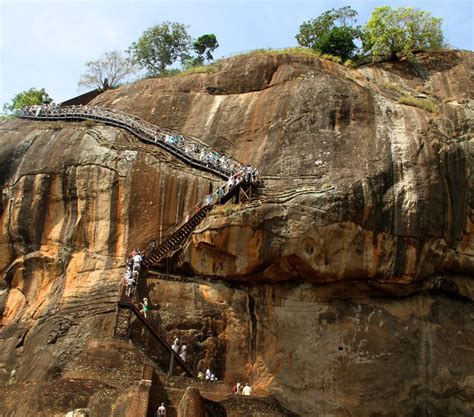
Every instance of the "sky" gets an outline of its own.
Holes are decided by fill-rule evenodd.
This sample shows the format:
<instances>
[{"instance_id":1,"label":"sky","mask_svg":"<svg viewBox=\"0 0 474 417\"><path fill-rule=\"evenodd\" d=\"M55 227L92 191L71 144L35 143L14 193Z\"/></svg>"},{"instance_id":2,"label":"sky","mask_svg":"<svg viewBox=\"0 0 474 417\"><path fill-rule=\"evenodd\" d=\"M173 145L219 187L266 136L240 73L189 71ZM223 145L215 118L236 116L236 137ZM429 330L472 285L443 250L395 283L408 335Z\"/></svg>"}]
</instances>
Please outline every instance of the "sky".
<instances>
[{"instance_id":1,"label":"sky","mask_svg":"<svg viewBox=\"0 0 474 417\"><path fill-rule=\"evenodd\" d=\"M295 36L302 22L316 17L326 10L350 5L359 13L358 23L363 24L369 19L373 9L383 5L414 7L430 12L434 17L443 17L443 29L447 42L454 48L473 50L473 18L474 0L355 0L349 1L329 0L172 0L56 0L52 1L30 0L0 0L0 107L11 100L15 94L33 87L44 88L57 103L87 91L78 87L78 82L85 70L85 62L100 58L106 51L117 50L124 51L148 28L164 21L180 22L189 26L188 32L194 38L207 33L215 33L220 46L214 53L215 58L259 48L280 48L296 46Z\"/></svg>"}]
</instances>

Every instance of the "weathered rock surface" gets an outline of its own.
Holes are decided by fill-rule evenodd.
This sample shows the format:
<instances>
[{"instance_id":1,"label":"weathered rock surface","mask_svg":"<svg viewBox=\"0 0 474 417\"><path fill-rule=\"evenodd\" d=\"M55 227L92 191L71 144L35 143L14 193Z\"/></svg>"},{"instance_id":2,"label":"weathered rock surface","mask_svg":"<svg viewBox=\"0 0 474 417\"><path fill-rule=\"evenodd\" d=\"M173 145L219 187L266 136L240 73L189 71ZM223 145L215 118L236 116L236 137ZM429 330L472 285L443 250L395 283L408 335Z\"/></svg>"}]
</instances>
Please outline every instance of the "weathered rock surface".
<instances>
[{"instance_id":1,"label":"weathered rock surface","mask_svg":"<svg viewBox=\"0 0 474 417\"><path fill-rule=\"evenodd\" d=\"M229 210L214 216L196 234L185 261L190 273L227 278L278 280L295 279L322 281L369 279L407 283L441 271L474 275L473 229L470 207L470 174L473 149L471 138L474 111L467 86L471 86L472 53L443 53L420 58L425 65L403 64L349 71L331 62L281 54L237 58L224 64L218 73L144 81L100 95L95 102L131 112L150 121L200 137L218 147L230 152L243 162L257 166L265 175L264 204L229 214ZM438 115L419 108L398 104L398 94L382 86L387 81L409 92L418 88L441 105Z\"/></svg>"},{"instance_id":2,"label":"weathered rock surface","mask_svg":"<svg viewBox=\"0 0 474 417\"><path fill-rule=\"evenodd\" d=\"M40 381L46 384L63 376L66 369L82 352L89 339L111 336L119 285L123 272L123 263L129 247L138 247L161 233L178 219L208 192L209 183L216 179L184 166L159 150L142 145L120 130L98 125L87 127L83 124L37 123L18 120L5 124L1 140L0 165L2 169L2 232L0 236L0 267L2 271L2 347L0 355L0 376L3 386L14 368L17 372L18 387L24 392L31 390L32 406L36 404L34 392L45 390ZM63 393L76 392L72 382L61 380ZM18 409L17 416L28 414L26 409ZM43 410L47 416L54 408ZM62 415L74 407L69 406Z\"/></svg>"},{"instance_id":3,"label":"weathered rock surface","mask_svg":"<svg viewBox=\"0 0 474 417\"><path fill-rule=\"evenodd\" d=\"M418 64L386 64L351 70L324 60L284 54L238 57L221 63L218 72L147 80L101 94L94 103L127 111L159 125L193 135L262 170L265 185L253 193L258 200L249 205L218 207L195 231L186 248L163 265L182 276L174 279L150 275L140 286L140 296L148 296L158 308L163 328L187 343L192 364L201 369L210 366L230 384L249 379L258 395L274 394L286 408L303 416L469 416L474 394L474 325L473 290L474 262L472 170L472 52L445 52L421 56ZM104 373L91 377L79 364L91 339L111 335L118 284L127 251L162 233L220 181L185 166L156 148L144 145L122 131L99 124L17 121L1 123L0 174L1 199L0 268L3 277L0 376L4 397L31 398L20 407L11 401L0 401L0 413L18 416L33 412L59 416L77 408L98 409L94 392L115 392L104 400L102 415L124 415L135 385L108 381L107 359L96 364ZM393 85L413 94L422 93L440 107L436 113L400 104ZM36 401L52 383L58 384L57 399ZM12 369L17 371L16 383L7 386ZM81 391L80 400L69 394Z\"/></svg>"}]
</instances>

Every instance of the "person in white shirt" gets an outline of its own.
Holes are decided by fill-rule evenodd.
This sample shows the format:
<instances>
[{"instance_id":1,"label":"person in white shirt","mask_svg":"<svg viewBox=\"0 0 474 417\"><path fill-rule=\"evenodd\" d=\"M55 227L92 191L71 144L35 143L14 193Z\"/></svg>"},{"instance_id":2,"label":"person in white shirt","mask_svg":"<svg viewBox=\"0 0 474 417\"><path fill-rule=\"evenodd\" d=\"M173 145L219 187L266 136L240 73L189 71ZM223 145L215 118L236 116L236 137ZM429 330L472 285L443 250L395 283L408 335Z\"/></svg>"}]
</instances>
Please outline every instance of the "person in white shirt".
<instances>
[{"instance_id":1,"label":"person in white shirt","mask_svg":"<svg viewBox=\"0 0 474 417\"><path fill-rule=\"evenodd\" d=\"M186 353L187 355L186 349L187 349L186 345L183 344L181 348L181 351L179 356L180 356L183 361L186 361Z\"/></svg>"},{"instance_id":2,"label":"person in white shirt","mask_svg":"<svg viewBox=\"0 0 474 417\"><path fill-rule=\"evenodd\" d=\"M158 417L166 417L166 409L163 402L161 405L158 409L156 415Z\"/></svg>"},{"instance_id":3,"label":"person in white shirt","mask_svg":"<svg viewBox=\"0 0 474 417\"><path fill-rule=\"evenodd\" d=\"M179 345L179 341L178 337L176 337L172 346L170 347L177 353L178 353Z\"/></svg>"},{"instance_id":4,"label":"person in white shirt","mask_svg":"<svg viewBox=\"0 0 474 417\"><path fill-rule=\"evenodd\" d=\"M247 382L244 388L243 387L242 394L248 396L250 396L251 395L252 389L248 384Z\"/></svg>"}]
</instances>

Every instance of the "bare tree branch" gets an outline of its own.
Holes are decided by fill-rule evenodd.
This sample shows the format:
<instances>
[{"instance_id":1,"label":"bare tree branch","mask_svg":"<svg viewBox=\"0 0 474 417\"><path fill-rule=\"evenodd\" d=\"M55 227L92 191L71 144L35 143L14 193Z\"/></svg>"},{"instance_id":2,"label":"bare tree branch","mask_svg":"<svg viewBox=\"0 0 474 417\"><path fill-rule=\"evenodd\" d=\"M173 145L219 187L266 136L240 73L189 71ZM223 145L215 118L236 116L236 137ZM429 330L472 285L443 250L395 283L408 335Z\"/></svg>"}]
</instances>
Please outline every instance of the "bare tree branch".
<instances>
[{"instance_id":1,"label":"bare tree branch","mask_svg":"<svg viewBox=\"0 0 474 417\"><path fill-rule=\"evenodd\" d=\"M78 84L81 86L91 88L96 88L102 90L115 87L125 80L128 76L135 72L137 68L129 58L125 57L118 51L108 51L100 59L93 61L86 62L86 71L82 76Z\"/></svg>"}]
</instances>

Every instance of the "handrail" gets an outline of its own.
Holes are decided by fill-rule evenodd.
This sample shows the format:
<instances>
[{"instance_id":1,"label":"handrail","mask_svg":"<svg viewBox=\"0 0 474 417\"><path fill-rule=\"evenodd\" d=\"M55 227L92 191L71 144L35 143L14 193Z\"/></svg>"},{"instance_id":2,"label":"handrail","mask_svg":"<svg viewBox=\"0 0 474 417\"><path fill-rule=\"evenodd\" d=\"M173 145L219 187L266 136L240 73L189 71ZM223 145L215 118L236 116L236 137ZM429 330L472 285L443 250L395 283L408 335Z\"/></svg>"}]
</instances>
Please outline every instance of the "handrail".
<instances>
[{"instance_id":1,"label":"handrail","mask_svg":"<svg viewBox=\"0 0 474 417\"><path fill-rule=\"evenodd\" d=\"M193 378L197 379L196 375L181 358L178 353L173 350L166 339L161 333L161 332L155 325L142 315L136 305L130 302L123 301L119 301L117 305L121 308L125 308L130 309L141 322L150 332L158 341L163 346L164 346L173 357L188 374Z\"/></svg>"},{"instance_id":2,"label":"handrail","mask_svg":"<svg viewBox=\"0 0 474 417\"><path fill-rule=\"evenodd\" d=\"M196 212L186 221L186 217L183 218L178 222L168 228L161 238L159 242L157 242L157 247L153 250L151 247L151 240L148 246L140 250L141 254L144 256L146 262L147 257L152 254L159 251L160 247L169 239L173 237L173 235L177 234L185 225L193 221L196 217L200 216L203 211L212 209L212 205L202 207Z\"/></svg>"},{"instance_id":3,"label":"handrail","mask_svg":"<svg viewBox=\"0 0 474 417\"><path fill-rule=\"evenodd\" d=\"M160 244L164 242L185 224L188 217L192 218L196 214L200 212L203 207L212 205L224 201L244 182L249 183L258 182L258 171L249 166L245 166L225 155L221 154L194 138L171 130L154 125L134 115L117 110L97 106L81 105L63 106L42 104L44 105L27 106L16 110L16 114L21 118L43 120L69 120L73 121L90 119L97 120L126 129L143 141L157 145L168 151L189 164L202 170L214 173L223 178L234 177L234 182L225 184L211 195L207 196L205 202L200 202L177 223L169 227L160 239ZM147 253L148 248L142 250ZM252 176L247 176L250 171Z\"/></svg>"},{"instance_id":4,"label":"handrail","mask_svg":"<svg viewBox=\"0 0 474 417\"><path fill-rule=\"evenodd\" d=\"M190 223L205 210L210 211L213 205L227 202L235 193L241 185L245 185L252 182L244 178L239 178L236 183L231 186L226 184L217 190L205 200L203 202L199 202L186 214L188 215L182 217L179 221L168 228L158 242L154 239L157 244L155 250L151 249L151 243L153 240L149 242L147 247L141 249L141 252L145 259L145 263L149 263L147 261L148 256L159 251L161 246L165 244L167 240L171 238L181 230L186 224Z\"/></svg>"},{"instance_id":5,"label":"handrail","mask_svg":"<svg viewBox=\"0 0 474 417\"><path fill-rule=\"evenodd\" d=\"M154 125L136 116L118 110L95 106L70 106L43 105L39 106L27 106L17 110L16 115L21 118L43 120L98 120L108 124L124 128L145 142L154 144L165 149L189 164L198 168L215 174L226 179L244 168L242 164L204 144L195 138L188 135L184 135L174 131Z\"/></svg>"}]
</instances>

